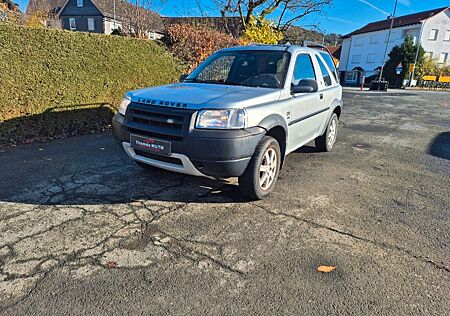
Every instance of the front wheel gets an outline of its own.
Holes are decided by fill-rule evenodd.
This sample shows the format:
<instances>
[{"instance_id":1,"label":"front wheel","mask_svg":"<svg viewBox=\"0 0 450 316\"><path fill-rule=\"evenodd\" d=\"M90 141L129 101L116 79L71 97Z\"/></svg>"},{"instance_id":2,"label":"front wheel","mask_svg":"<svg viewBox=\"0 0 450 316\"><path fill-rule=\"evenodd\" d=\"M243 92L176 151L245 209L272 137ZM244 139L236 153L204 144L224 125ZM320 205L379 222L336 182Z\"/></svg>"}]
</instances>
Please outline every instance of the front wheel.
<instances>
[{"instance_id":1,"label":"front wheel","mask_svg":"<svg viewBox=\"0 0 450 316\"><path fill-rule=\"evenodd\" d=\"M247 197L254 200L263 199L270 195L273 190L278 177L281 163L281 156L280 147L277 141L273 137L265 136L257 146L248 166L243 175L239 177L239 187L242 194Z\"/></svg>"},{"instance_id":2,"label":"front wheel","mask_svg":"<svg viewBox=\"0 0 450 316\"><path fill-rule=\"evenodd\" d=\"M315 144L316 148L320 151L327 152L331 151L336 141L338 128L338 118L336 114L337 113L333 113L329 122L326 130L324 134L320 136L315 139Z\"/></svg>"}]
</instances>

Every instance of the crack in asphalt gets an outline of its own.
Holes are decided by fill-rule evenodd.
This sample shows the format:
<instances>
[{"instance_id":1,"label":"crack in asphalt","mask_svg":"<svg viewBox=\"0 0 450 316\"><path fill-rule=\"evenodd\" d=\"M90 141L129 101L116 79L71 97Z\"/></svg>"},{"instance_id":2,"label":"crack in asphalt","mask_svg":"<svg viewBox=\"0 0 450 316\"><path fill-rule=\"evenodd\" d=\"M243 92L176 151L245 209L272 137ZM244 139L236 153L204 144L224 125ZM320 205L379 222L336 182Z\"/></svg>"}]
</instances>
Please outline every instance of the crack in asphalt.
<instances>
[{"instance_id":1,"label":"crack in asphalt","mask_svg":"<svg viewBox=\"0 0 450 316\"><path fill-rule=\"evenodd\" d=\"M78 194L73 192L87 183L91 185L102 184L99 182L93 181L82 183L76 187L72 187L70 191L66 190L68 182L64 182L60 179L54 179L55 181L40 193L48 198L42 203L26 211L3 217L0 221L12 220L24 214L44 210L60 211L65 208L81 210L79 215L47 227L32 234L20 237L8 243L1 244L0 248L8 247L8 254L0 259L0 275L4 276L3 281L11 281L20 279L37 278L31 287L17 299L0 310L4 311L13 307L27 299L47 277L54 269L68 266L72 268L78 268L86 266L96 266L106 269L111 269L107 263L102 262L102 258L108 253L115 249L125 249L119 245L131 236L116 236L120 231L136 224L140 224L141 242L145 242L161 248L176 258L181 257L199 265L201 261L208 261L227 272L236 274L244 278L246 273L223 261L223 247L213 242L204 242L187 239L178 238L156 227L153 223L173 213L185 210L192 203L196 203L211 194L216 189L212 189L206 193L190 199L183 204L169 207L158 204L148 204L141 200L133 200L133 192L129 193L130 203L123 206L130 211L118 214L108 208L104 208L100 211L91 211L80 205L56 205L51 203L56 196L65 196L65 201L80 197L91 199L98 196L104 202L116 200L107 198L101 194ZM102 214L112 215L116 222L120 224L117 228L92 246L78 249L69 253L24 258L18 258L14 246L24 241L35 238L56 229L82 221L88 216L94 216ZM12 261L16 264L37 263L28 273L11 273L4 270L5 264ZM184 175L170 181L171 183L151 193L153 197L159 196L168 190L183 186L185 179ZM186 243L196 243L202 245L214 245L218 250L219 257L208 254L188 246ZM113 269L142 270L152 265L148 264L144 267L134 267L120 266ZM151 217L148 221L140 217L138 211L143 209L150 213ZM86 257L82 254L99 247L103 250ZM108 247L107 243L114 238L121 241L114 247ZM128 215L134 215L135 220L126 221L122 218ZM55 262L49 267L44 267L45 262ZM164 243L160 241L170 237L170 242ZM69 181L74 184L74 175ZM112 190L111 185L107 189ZM161 238L155 236L157 233Z\"/></svg>"},{"instance_id":2,"label":"crack in asphalt","mask_svg":"<svg viewBox=\"0 0 450 316\"><path fill-rule=\"evenodd\" d=\"M445 266L444 263L440 264L426 257L419 255L415 254L411 251L407 249L381 241L376 241L355 235L352 233L347 232L315 222L311 220L299 217L291 214L287 214L282 212L276 213L268 209L268 208L257 203L250 203L253 205L261 209L267 213L273 216L280 216L290 218L295 220L300 221L315 227L325 229L338 234L347 236L357 240L365 242L384 248L398 251L406 254L414 258L426 263L431 264L438 269L448 272L450 272L450 267Z\"/></svg>"}]
</instances>

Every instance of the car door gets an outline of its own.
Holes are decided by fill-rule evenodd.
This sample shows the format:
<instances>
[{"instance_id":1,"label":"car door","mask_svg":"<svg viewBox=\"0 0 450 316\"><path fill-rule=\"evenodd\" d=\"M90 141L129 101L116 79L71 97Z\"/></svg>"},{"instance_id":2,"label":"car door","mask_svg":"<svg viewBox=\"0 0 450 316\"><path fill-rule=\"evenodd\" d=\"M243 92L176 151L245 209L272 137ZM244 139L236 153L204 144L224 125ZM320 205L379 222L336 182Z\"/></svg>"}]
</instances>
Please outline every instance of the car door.
<instances>
[{"instance_id":1,"label":"car door","mask_svg":"<svg viewBox=\"0 0 450 316\"><path fill-rule=\"evenodd\" d=\"M318 117L318 112L324 108L323 95L319 91L317 92L292 94L291 103L291 118L289 122L290 147L293 149L300 147L311 140L317 132L321 123ZM313 57L309 52L301 52L296 57L291 85L297 85L302 79L313 79L317 81L320 72L316 71L314 66Z\"/></svg>"}]
</instances>

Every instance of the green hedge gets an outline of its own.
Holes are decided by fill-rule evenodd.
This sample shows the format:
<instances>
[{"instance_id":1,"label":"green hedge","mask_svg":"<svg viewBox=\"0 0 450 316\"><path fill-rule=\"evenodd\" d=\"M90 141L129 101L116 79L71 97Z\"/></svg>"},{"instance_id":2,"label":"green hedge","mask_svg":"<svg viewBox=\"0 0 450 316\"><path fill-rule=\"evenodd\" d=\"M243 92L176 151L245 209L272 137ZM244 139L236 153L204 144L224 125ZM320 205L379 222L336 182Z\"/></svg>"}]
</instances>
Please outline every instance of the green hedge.
<instances>
[{"instance_id":1,"label":"green hedge","mask_svg":"<svg viewBox=\"0 0 450 316\"><path fill-rule=\"evenodd\" d=\"M23 27L0 23L0 144L21 142L41 137L55 137L107 130L114 109L119 102L125 91L149 86L165 84L176 80L181 71L176 60L159 45L150 41L114 36Z\"/></svg>"}]
</instances>

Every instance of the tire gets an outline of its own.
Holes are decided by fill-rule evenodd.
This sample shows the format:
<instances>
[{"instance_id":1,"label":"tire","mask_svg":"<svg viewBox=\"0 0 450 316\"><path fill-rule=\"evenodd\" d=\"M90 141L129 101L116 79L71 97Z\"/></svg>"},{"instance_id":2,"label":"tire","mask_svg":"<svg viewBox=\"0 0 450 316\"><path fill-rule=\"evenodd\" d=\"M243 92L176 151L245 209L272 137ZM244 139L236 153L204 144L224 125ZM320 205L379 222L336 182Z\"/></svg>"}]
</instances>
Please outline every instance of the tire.
<instances>
[{"instance_id":1,"label":"tire","mask_svg":"<svg viewBox=\"0 0 450 316\"><path fill-rule=\"evenodd\" d=\"M273 137L265 136L257 146L253 155L243 175L239 177L239 189L244 196L253 200L260 200L268 197L274 188L279 174L281 162L281 153L279 144ZM262 164L267 165L268 171L261 171ZM267 179L261 184L261 181L265 174Z\"/></svg>"},{"instance_id":2,"label":"tire","mask_svg":"<svg viewBox=\"0 0 450 316\"><path fill-rule=\"evenodd\" d=\"M315 139L315 145L317 150L323 152L327 152L331 151L336 141L338 129L338 118L336 113L333 113L333 114L330 119L326 130L324 134L320 136Z\"/></svg>"},{"instance_id":3,"label":"tire","mask_svg":"<svg viewBox=\"0 0 450 316\"><path fill-rule=\"evenodd\" d=\"M140 167L148 171L155 170L155 167L154 167L150 165L148 165L139 161L135 161L136 164Z\"/></svg>"}]
</instances>

